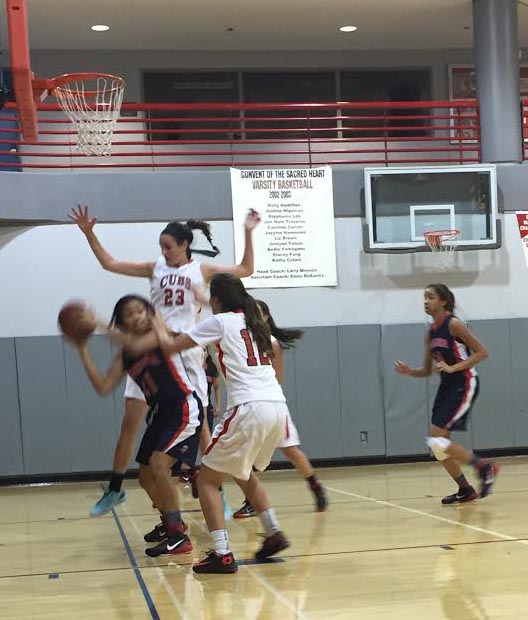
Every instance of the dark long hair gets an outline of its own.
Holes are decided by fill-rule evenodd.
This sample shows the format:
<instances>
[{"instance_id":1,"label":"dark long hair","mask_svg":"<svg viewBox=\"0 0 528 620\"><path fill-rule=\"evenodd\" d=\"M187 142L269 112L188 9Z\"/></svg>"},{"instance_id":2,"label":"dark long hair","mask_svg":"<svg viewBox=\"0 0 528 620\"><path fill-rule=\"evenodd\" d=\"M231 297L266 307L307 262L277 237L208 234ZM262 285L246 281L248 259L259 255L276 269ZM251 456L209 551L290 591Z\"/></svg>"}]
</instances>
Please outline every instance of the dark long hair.
<instances>
[{"instance_id":1,"label":"dark long hair","mask_svg":"<svg viewBox=\"0 0 528 620\"><path fill-rule=\"evenodd\" d=\"M153 316L155 314L155 310L149 301L144 297L134 294L129 294L120 298L117 302L114 308L109 325L109 327L116 327L121 329L123 326L123 316L124 310L127 304L132 301L137 301L143 304L147 310L148 314Z\"/></svg>"},{"instance_id":2,"label":"dark long hair","mask_svg":"<svg viewBox=\"0 0 528 620\"><path fill-rule=\"evenodd\" d=\"M441 300L446 302L444 307L447 312L453 313L455 308L455 297L452 291L445 285L441 283L437 283L435 284L430 284L425 288L433 289L440 299Z\"/></svg>"},{"instance_id":3,"label":"dark long hair","mask_svg":"<svg viewBox=\"0 0 528 620\"><path fill-rule=\"evenodd\" d=\"M257 303L269 325L272 336L278 340L284 349L288 349L294 347L297 340L303 337L304 333L302 330L281 328L277 326L272 316L268 305L263 300L257 300Z\"/></svg>"},{"instance_id":4,"label":"dark long hair","mask_svg":"<svg viewBox=\"0 0 528 620\"><path fill-rule=\"evenodd\" d=\"M189 219L186 223L176 222L171 222L165 227L161 233L169 235L175 239L178 244L182 244L184 241L188 241L187 252L187 257L191 258L191 252L213 257L217 256L221 251L213 244L210 226L207 222L195 219ZM212 251L206 250L191 250L191 246L194 236L191 230L200 230L204 235L212 247Z\"/></svg>"},{"instance_id":5,"label":"dark long hair","mask_svg":"<svg viewBox=\"0 0 528 620\"><path fill-rule=\"evenodd\" d=\"M215 297L219 301L223 311L226 312L243 310L246 318L246 324L252 335L256 343L260 353L270 355L272 354L272 348L270 326L260 310L256 300L247 292L241 280L230 274L224 273L213 275L210 286L210 294L211 298Z\"/></svg>"}]
</instances>

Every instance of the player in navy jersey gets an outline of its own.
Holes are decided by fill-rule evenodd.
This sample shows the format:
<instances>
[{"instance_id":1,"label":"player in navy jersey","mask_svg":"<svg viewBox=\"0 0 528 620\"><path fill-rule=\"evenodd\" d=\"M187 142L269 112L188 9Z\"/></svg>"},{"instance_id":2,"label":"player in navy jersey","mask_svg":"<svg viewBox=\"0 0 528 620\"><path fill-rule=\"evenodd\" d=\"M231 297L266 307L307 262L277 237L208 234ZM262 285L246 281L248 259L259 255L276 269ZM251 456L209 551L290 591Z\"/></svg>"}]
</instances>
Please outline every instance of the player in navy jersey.
<instances>
[{"instance_id":1,"label":"player in navy jersey","mask_svg":"<svg viewBox=\"0 0 528 620\"><path fill-rule=\"evenodd\" d=\"M457 492L442 499L442 504L450 504L475 500L479 495L466 479L459 464L472 464L481 480L480 497L484 498L490 493L498 471L498 466L478 457L450 439L452 431L465 430L468 417L479 391L479 380L475 366L488 357L486 349L461 320L454 316L455 298L451 290L443 284L431 284L424 290L424 308L426 313L433 318L433 324L427 332L425 338L425 351L423 367L413 369L399 359L395 363L395 370L400 374L422 379L432 374L433 369L440 373L440 383L433 407L432 422L427 442L436 459L441 461L448 474L455 480L459 488Z\"/></svg>"},{"instance_id":2,"label":"player in navy jersey","mask_svg":"<svg viewBox=\"0 0 528 620\"><path fill-rule=\"evenodd\" d=\"M171 222L162 231L159 238L161 254L156 261L138 262L117 260L103 247L94 231L98 219L89 213L88 207L79 206L68 214L85 236L96 258L104 269L113 273L150 279L151 303L175 333L190 328L198 321L200 308L207 302L203 292L214 273L223 272L232 273L238 277L247 277L253 273L253 256L252 233L261 218L251 209L245 221L245 251L240 263L236 265L221 265L193 261L192 254L199 253L213 258L220 252L213 243L209 223L193 219L186 222ZM124 393L125 411L120 434L114 455L113 472L107 489L90 511L90 516L102 516L111 510L113 506L126 499L126 493L120 488L134 449L136 438L148 408L141 389L128 375ZM196 347L182 354L187 374L204 407L207 407L207 383L203 367L203 356L200 348ZM200 230L211 247L210 251L191 248L194 240L193 230ZM203 453L211 439L208 425L202 425L201 449ZM230 514L230 507L225 503L226 514Z\"/></svg>"},{"instance_id":3,"label":"player in navy jersey","mask_svg":"<svg viewBox=\"0 0 528 620\"><path fill-rule=\"evenodd\" d=\"M186 527L181 518L177 491L171 481L170 470L177 460L192 466L196 459L203 417L202 406L187 375L181 355L177 354L166 355L159 347L144 354L134 355L125 350L120 350L116 355L108 371L103 374L97 369L88 351L87 341L76 343L81 359L91 383L99 394L106 395L116 388L128 373L141 389L149 409L147 425L136 459L140 466L140 483L162 515L162 524L144 537L147 542L161 541L156 546L146 549L147 556L155 557L162 554L188 553L194 548L186 533ZM117 301L110 325L131 336L146 338L152 329L153 306L145 299L136 295L128 295Z\"/></svg>"}]
</instances>

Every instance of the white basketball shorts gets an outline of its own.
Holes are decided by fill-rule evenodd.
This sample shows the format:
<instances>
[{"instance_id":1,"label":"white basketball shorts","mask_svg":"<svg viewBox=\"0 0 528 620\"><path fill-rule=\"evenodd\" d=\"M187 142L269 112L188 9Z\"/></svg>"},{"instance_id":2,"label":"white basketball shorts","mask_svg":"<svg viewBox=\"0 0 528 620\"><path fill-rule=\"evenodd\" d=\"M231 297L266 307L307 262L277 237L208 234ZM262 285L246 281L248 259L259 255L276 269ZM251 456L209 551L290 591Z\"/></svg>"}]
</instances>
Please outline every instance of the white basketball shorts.
<instances>
[{"instance_id":1,"label":"white basketball shorts","mask_svg":"<svg viewBox=\"0 0 528 620\"><path fill-rule=\"evenodd\" d=\"M207 466L216 471L227 474L242 480L248 480L251 474L253 466L258 470L262 471L266 469L270 462L274 451L284 437L284 430L289 414L286 402L264 401L254 401L237 406L227 411L214 429L212 439L202 459L202 464Z\"/></svg>"}]
</instances>

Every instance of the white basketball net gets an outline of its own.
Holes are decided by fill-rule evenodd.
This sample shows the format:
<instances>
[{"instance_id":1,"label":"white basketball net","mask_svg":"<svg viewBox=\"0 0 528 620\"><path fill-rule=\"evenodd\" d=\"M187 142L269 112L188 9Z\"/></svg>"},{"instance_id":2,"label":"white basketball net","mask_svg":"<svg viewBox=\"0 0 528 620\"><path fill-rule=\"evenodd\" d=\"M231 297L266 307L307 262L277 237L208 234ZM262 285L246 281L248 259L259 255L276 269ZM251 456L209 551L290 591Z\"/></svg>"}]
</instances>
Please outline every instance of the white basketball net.
<instances>
[{"instance_id":1,"label":"white basketball net","mask_svg":"<svg viewBox=\"0 0 528 620\"><path fill-rule=\"evenodd\" d=\"M424 236L429 247L441 266L447 268L452 266L454 262L455 252L456 247L452 242L457 238L460 233L460 230L439 230L435 231L424 232Z\"/></svg>"},{"instance_id":2,"label":"white basketball net","mask_svg":"<svg viewBox=\"0 0 528 620\"><path fill-rule=\"evenodd\" d=\"M113 136L120 113L123 97L125 83L123 79L111 76L98 76L90 79L76 79L56 87L52 91L64 112L76 127L78 132L76 146L77 150L85 155L110 156Z\"/></svg>"}]
</instances>

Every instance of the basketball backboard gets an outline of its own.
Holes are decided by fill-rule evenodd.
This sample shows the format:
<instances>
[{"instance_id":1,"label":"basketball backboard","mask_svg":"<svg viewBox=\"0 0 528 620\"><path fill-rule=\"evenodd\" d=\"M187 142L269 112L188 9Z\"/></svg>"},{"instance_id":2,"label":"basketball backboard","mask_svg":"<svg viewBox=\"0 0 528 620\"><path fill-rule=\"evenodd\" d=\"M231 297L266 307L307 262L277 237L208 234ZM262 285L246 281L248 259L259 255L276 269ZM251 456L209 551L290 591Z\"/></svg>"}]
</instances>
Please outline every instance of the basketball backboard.
<instances>
[{"instance_id":1,"label":"basketball backboard","mask_svg":"<svg viewBox=\"0 0 528 620\"><path fill-rule=\"evenodd\" d=\"M495 249L501 246L500 223L497 218L497 191L495 166L490 165L469 165L415 168L365 168L365 205L364 248L366 252L397 253L429 251L423 234L434 230L457 229L461 232L452 243L458 250Z\"/></svg>"}]
</instances>

